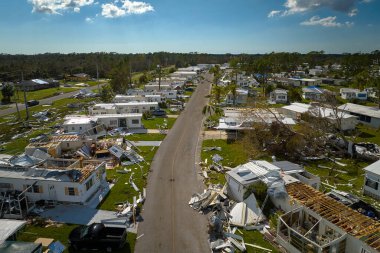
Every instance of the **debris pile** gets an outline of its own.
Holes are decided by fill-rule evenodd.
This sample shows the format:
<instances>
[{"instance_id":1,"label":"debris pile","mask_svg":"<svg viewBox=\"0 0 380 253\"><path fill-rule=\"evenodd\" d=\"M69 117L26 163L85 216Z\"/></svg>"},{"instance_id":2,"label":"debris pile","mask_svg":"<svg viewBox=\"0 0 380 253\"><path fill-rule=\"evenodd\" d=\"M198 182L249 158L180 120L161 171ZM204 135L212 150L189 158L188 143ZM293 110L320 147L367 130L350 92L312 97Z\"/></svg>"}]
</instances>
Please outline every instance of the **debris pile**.
<instances>
[{"instance_id":1,"label":"debris pile","mask_svg":"<svg viewBox=\"0 0 380 253\"><path fill-rule=\"evenodd\" d=\"M209 221L210 248L215 252L234 252L236 248L242 252L246 251L246 246L242 237L242 236L234 234L239 226L248 230L259 229L263 228L263 221L266 219L258 205L255 196L252 194L242 202L236 202L228 198L227 193L227 185L210 185L202 194L195 193L190 199L189 204L194 210L204 213L211 213Z\"/></svg>"},{"instance_id":2,"label":"debris pile","mask_svg":"<svg viewBox=\"0 0 380 253\"><path fill-rule=\"evenodd\" d=\"M354 144L355 148L355 152L357 156L363 159L374 161L376 161L380 159L380 148L377 144L371 143L356 143Z\"/></svg>"}]
</instances>

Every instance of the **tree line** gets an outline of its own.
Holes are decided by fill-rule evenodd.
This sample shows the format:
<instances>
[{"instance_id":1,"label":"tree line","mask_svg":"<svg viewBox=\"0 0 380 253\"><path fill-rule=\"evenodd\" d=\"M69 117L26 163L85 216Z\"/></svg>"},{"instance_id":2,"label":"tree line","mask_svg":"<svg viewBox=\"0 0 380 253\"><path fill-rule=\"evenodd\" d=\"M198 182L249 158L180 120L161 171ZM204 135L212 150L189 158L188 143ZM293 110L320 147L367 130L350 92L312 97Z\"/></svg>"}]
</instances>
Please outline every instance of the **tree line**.
<instances>
[{"instance_id":1,"label":"tree line","mask_svg":"<svg viewBox=\"0 0 380 253\"><path fill-rule=\"evenodd\" d=\"M107 53L103 52L95 53L72 53L68 54L50 53L31 55L20 55L0 54L0 81L17 81L21 80L21 73L25 74L23 79L43 78L49 78L62 79L65 75L79 73L86 73L96 78L98 68L100 78L109 78L115 68L127 62L132 72L137 72L154 70L158 65L165 66L174 65L178 68L204 63L215 64L220 64L228 62L235 59L242 64L241 69L247 72L267 72L290 71L295 70L296 66L306 62L311 66L320 65L330 65L335 63L340 64L345 66L345 74L355 75L361 72L376 61L380 61L380 50L369 53L341 54L326 54L322 51L315 51L305 54L284 52L265 54L241 54L237 55L229 54L209 54L193 52L191 53L173 53L163 52L139 54L129 54Z\"/></svg>"}]
</instances>

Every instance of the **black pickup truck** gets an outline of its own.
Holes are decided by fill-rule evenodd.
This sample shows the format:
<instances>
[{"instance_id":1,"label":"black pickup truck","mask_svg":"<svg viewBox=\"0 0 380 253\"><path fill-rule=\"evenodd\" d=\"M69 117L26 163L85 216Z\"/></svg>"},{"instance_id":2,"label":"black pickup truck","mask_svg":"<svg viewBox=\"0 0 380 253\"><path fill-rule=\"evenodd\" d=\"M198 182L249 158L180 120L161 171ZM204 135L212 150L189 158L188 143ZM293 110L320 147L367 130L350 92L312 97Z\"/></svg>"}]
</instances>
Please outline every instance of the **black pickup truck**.
<instances>
[{"instance_id":1,"label":"black pickup truck","mask_svg":"<svg viewBox=\"0 0 380 253\"><path fill-rule=\"evenodd\" d=\"M94 223L88 226L80 226L76 228L70 233L69 238L69 243L72 248L77 249L104 249L110 252L114 249L119 249L123 247L126 241L127 233L126 228L122 227L106 226L102 223Z\"/></svg>"}]
</instances>

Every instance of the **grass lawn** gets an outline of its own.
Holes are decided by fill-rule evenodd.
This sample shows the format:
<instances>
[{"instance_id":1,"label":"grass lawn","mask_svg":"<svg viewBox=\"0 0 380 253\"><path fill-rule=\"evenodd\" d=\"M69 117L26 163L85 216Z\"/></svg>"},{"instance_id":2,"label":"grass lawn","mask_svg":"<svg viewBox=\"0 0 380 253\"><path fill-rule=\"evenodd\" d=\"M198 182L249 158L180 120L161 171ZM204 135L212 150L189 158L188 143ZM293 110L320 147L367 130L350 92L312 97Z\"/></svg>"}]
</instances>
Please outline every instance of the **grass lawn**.
<instances>
[{"instance_id":1,"label":"grass lawn","mask_svg":"<svg viewBox=\"0 0 380 253\"><path fill-rule=\"evenodd\" d=\"M62 224L58 227L53 226L51 227L43 227L36 225L27 225L23 232L20 233L17 239L20 241L33 242L40 237L48 238L52 238L56 240L59 240L62 244L66 246L65 253L70 252L75 252L68 247L68 237L70 233L77 225L67 224ZM133 253L136 239L136 234L129 233L127 236L127 242L125 246L121 249L113 252L118 252ZM92 250L90 251L79 251L82 252L95 252ZM104 251L95 251L98 252L106 252Z\"/></svg>"},{"instance_id":2,"label":"grass lawn","mask_svg":"<svg viewBox=\"0 0 380 253\"><path fill-rule=\"evenodd\" d=\"M59 94L60 93L66 93L74 91L79 90L78 88L64 87L58 87L56 88L52 88L35 91L26 92L27 100L27 101L32 100L40 100L46 98L52 97ZM24 96L22 91L19 91L18 94L19 99L19 103L24 103ZM2 94L0 92L0 99L2 98ZM12 101L14 101L14 97L13 96ZM17 94L14 95L17 97Z\"/></svg>"},{"instance_id":3,"label":"grass lawn","mask_svg":"<svg viewBox=\"0 0 380 253\"><path fill-rule=\"evenodd\" d=\"M355 141L358 142L370 142L380 145L380 129L376 129L363 125L358 125L357 128L361 133L356 137Z\"/></svg>"},{"instance_id":4,"label":"grass lawn","mask_svg":"<svg viewBox=\"0 0 380 253\"><path fill-rule=\"evenodd\" d=\"M279 250L272 246L272 244L266 240L262 234L258 231L252 230L253 231L241 230L243 234L242 236L239 232L236 232L237 235L241 235L244 239L244 242L247 243L260 246L272 250L272 253L275 253L280 252ZM247 251L245 252L249 253L260 252L265 252L265 251L248 246L246 246Z\"/></svg>"},{"instance_id":5,"label":"grass lawn","mask_svg":"<svg viewBox=\"0 0 380 253\"><path fill-rule=\"evenodd\" d=\"M146 129L158 129L160 125L162 128L164 124L164 122L167 122L167 126L166 129L171 129L174 124L174 122L177 120L174 118L154 118L152 119L144 119L143 118L142 123Z\"/></svg>"},{"instance_id":6,"label":"grass lawn","mask_svg":"<svg viewBox=\"0 0 380 253\"><path fill-rule=\"evenodd\" d=\"M380 201L377 201L367 196L362 196L362 187L364 183L364 172L363 168L369 165L371 163L360 161L353 159L343 159L338 161L347 165L343 166L338 165L331 161L322 161L308 162L305 167L306 170L320 177L322 182L331 185L336 186L337 190L348 192L357 196L369 203L374 205L380 208ZM320 191L328 191L332 189L330 186L321 185ZM318 165L326 166L333 169L319 168Z\"/></svg>"},{"instance_id":7,"label":"grass lawn","mask_svg":"<svg viewBox=\"0 0 380 253\"><path fill-rule=\"evenodd\" d=\"M138 164L127 166L121 166L107 171L107 180L117 180L114 186L103 202L100 205L98 209L115 211L115 204L121 202L127 201L132 202L134 196L138 196L138 194L128 182L132 172L133 174L134 172L133 179L134 182L141 192L147 183L147 176L149 172L151 162L152 162L154 155L158 148L159 147L139 147L141 152L138 151L139 154L143 156L146 162L140 163L142 170L140 168ZM125 168L133 171L126 174L117 173L116 171L124 169Z\"/></svg>"},{"instance_id":8,"label":"grass lawn","mask_svg":"<svg viewBox=\"0 0 380 253\"><path fill-rule=\"evenodd\" d=\"M150 133L148 134L135 134L127 136L126 139L130 141L162 141L166 136L167 135L156 133Z\"/></svg>"}]
</instances>

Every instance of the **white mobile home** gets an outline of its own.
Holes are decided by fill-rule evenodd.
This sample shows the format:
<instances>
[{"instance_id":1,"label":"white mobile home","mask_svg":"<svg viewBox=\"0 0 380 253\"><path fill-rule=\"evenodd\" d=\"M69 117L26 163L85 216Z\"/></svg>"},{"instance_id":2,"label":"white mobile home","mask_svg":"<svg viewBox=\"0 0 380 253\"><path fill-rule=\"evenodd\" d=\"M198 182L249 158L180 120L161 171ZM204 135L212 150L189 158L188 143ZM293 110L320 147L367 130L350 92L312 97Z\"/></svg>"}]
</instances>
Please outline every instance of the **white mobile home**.
<instances>
[{"instance_id":1,"label":"white mobile home","mask_svg":"<svg viewBox=\"0 0 380 253\"><path fill-rule=\"evenodd\" d=\"M66 116L64 122L62 126L64 130L65 133L73 133L82 134L87 131L96 127L97 125L96 121L94 118L86 116Z\"/></svg>"},{"instance_id":2,"label":"white mobile home","mask_svg":"<svg viewBox=\"0 0 380 253\"><path fill-rule=\"evenodd\" d=\"M172 86L169 84L160 84L162 85L154 84L149 84L144 86L144 91L147 92L156 92L164 90L172 90Z\"/></svg>"},{"instance_id":3,"label":"white mobile home","mask_svg":"<svg viewBox=\"0 0 380 253\"><path fill-rule=\"evenodd\" d=\"M370 196L378 200L380 200L380 161L378 161L364 168L365 174L365 182L363 188L363 194L366 195Z\"/></svg>"},{"instance_id":4,"label":"white mobile home","mask_svg":"<svg viewBox=\"0 0 380 253\"><path fill-rule=\"evenodd\" d=\"M361 91L358 89L345 88L341 88L340 90L340 94L343 99L352 100L350 99L367 100L368 96L368 95L366 91Z\"/></svg>"},{"instance_id":5,"label":"white mobile home","mask_svg":"<svg viewBox=\"0 0 380 253\"><path fill-rule=\"evenodd\" d=\"M164 99L160 96L162 95L116 95L114 99L113 98L113 102L118 103L138 102L157 102L159 103L163 101Z\"/></svg>"},{"instance_id":6,"label":"white mobile home","mask_svg":"<svg viewBox=\"0 0 380 253\"><path fill-rule=\"evenodd\" d=\"M176 99L177 97L177 90L170 90L152 91L145 91L138 89L131 89L127 91L127 94L133 96L147 96L154 95L152 96L159 95L165 99ZM156 101L151 101L154 102ZM115 100L114 102L116 102ZM156 102L158 102L157 100Z\"/></svg>"},{"instance_id":7,"label":"white mobile home","mask_svg":"<svg viewBox=\"0 0 380 253\"><path fill-rule=\"evenodd\" d=\"M359 121L364 124L368 125L374 128L379 128L380 126L380 109L379 109L375 107L364 106L356 104L351 103L347 103L338 107L338 109L342 111L352 115L357 116Z\"/></svg>"},{"instance_id":8,"label":"white mobile home","mask_svg":"<svg viewBox=\"0 0 380 253\"><path fill-rule=\"evenodd\" d=\"M291 105L285 106L278 110L286 116L291 118L295 120L300 120L303 113L307 113L312 116L315 117L329 120L332 124L336 124L340 123L340 128L343 130L350 130L354 129L358 123L357 117L348 113L339 111L324 107L318 106L313 106L309 104L297 103L292 103Z\"/></svg>"},{"instance_id":9,"label":"white mobile home","mask_svg":"<svg viewBox=\"0 0 380 253\"><path fill-rule=\"evenodd\" d=\"M245 104L247 103L248 95L248 90L241 89L237 89L236 91L235 98L232 92L229 92L227 95L226 99L226 103L230 105L233 104L237 105L238 104Z\"/></svg>"},{"instance_id":10,"label":"white mobile home","mask_svg":"<svg viewBox=\"0 0 380 253\"><path fill-rule=\"evenodd\" d=\"M57 159L53 160L47 160L44 165L34 168L15 167L5 166L0 166L0 192L24 192L29 201L34 202L40 200L52 201L66 203L71 203L84 204L89 202L102 185L106 184L105 162L86 161L76 160Z\"/></svg>"},{"instance_id":11,"label":"white mobile home","mask_svg":"<svg viewBox=\"0 0 380 253\"><path fill-rule=\"evenodd\" d=\"M142 126L141 123L142 113L131 113L127 114L123 113L121 114L102 114L90 116L80 115L69 115L65 117L65 122L63 125L65 132L69 132L81 134L91 129L91 128L85 128L83 122L93 122L96 124L92 128L99 125L102 125L108 129L121 127L126 128L139 128Z\"/></svg>"},{"instance_id":12,"label":"white mobile home","mask_svg":"<svg viewBox=\"0 0 380 253\"><path fill-rule=\"evenodd\" d=\"M142 114L140 113L132 113L128 114L116 114L96 115L95 118L97 119L97 123L103 125L107 128L116 128L121 127L131 129L137 128L141 128L142 124L141 120L142 118Z\"/></svg>"},{"instance_id":13,"label":"white mobile home","mask_svg":"<svg viewBox=\"0 0 380 253\"><path fill-rule=\"evenodd\" d=\"M288 91L283 89L276 89L270 93L270 96L269 101L272 103L287 103L288 99Z\"/></svg>"},{"instance_id":14,"label":"white mobile home","mask_svg":"<svg viewBox=\"0 0 380 253\"><path fill-rule=\"evenodd\" d=\"M156 102L130 102L128 103L117 103L101 104L97 104L92 107L89 108L89 111L90 115L116 114L122 114L139 113L143 113L159 109L158 103Z\"/></svg>"}]
</instances>

